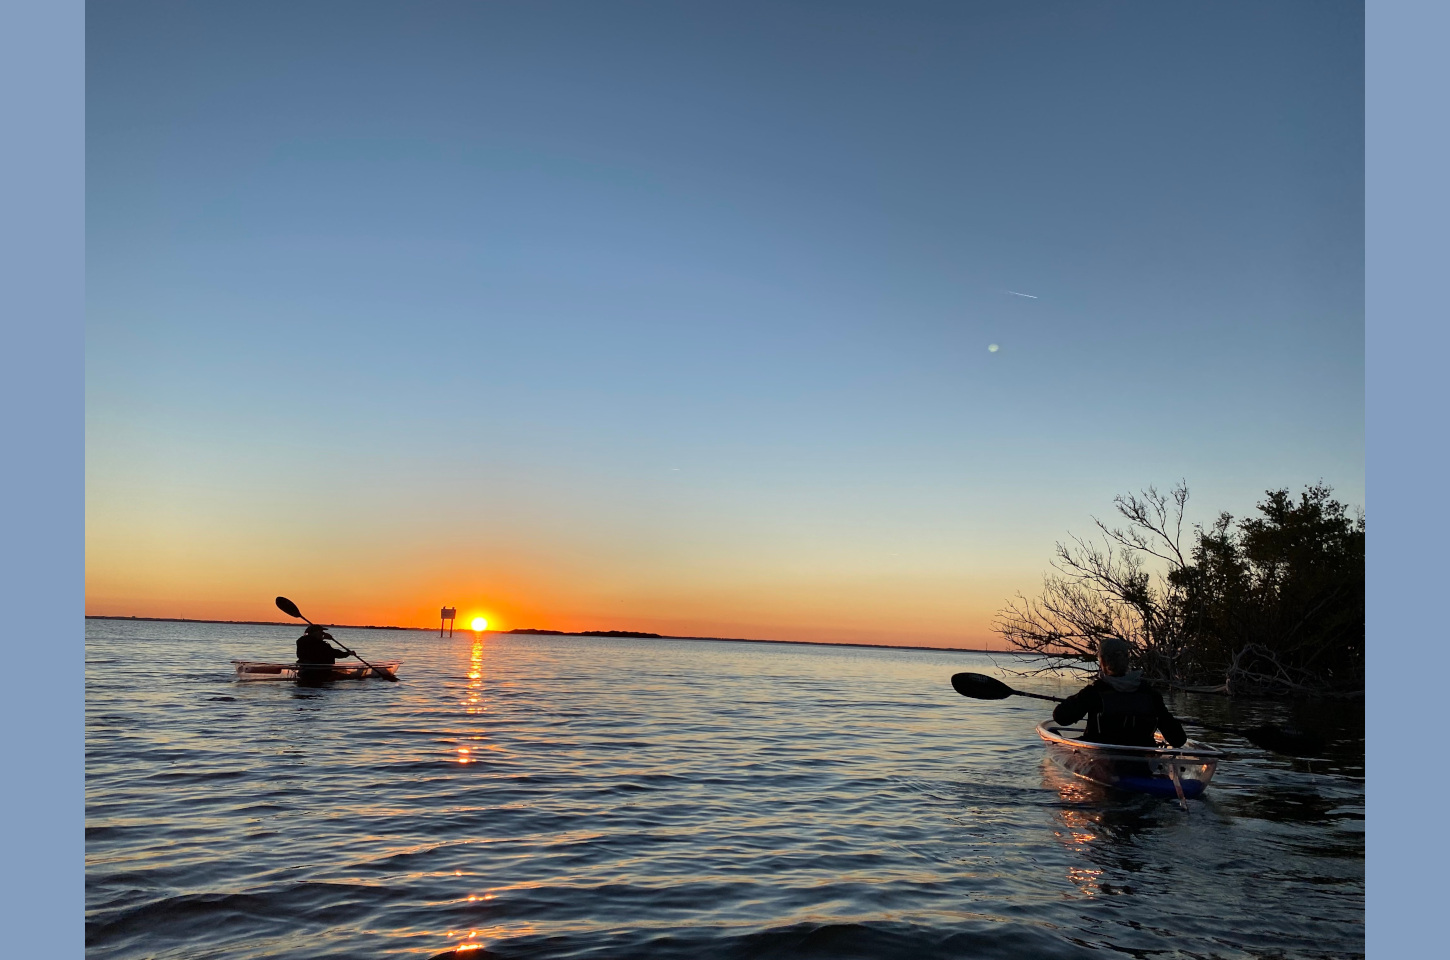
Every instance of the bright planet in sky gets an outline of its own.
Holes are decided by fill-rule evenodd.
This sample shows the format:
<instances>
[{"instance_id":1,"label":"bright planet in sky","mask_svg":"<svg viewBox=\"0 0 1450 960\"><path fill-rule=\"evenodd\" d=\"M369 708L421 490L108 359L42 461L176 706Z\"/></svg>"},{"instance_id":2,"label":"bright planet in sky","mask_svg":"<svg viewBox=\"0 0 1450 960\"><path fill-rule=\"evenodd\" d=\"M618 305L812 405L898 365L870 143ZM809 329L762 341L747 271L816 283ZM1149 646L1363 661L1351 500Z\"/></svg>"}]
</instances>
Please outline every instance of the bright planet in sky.
<instances>
[{"instance_id":1,"label":"bright planet in sky","mask_svg":"<svg viewBox=\"0 0 1450 960\"><path fill-rule=\"evenodd\" d=\"M475 617L470 624L473 631L482 631L486 629L487 625L486 619L482 617Z\"/></svg>"}]
</instances>

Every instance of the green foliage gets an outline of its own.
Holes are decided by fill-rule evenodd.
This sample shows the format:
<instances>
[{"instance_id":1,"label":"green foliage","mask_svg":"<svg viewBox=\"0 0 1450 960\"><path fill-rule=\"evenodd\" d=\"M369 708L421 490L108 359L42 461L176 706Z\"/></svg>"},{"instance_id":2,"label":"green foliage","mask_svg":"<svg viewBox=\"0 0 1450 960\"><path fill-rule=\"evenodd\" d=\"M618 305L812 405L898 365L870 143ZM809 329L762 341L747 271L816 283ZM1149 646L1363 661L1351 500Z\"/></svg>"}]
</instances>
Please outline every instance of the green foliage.
<instances>
[{"instance_id":1,"label":"green foliage","mask_svg":"<svg viewBox=\"0 0 1450 960\"><path fill-rule=\"evenodd\" d=\"M1237 522L1225 513L1208 530L1198 529L1189 564L1169 572L1184 650L1192 654L1194 672L1218 671L1244 692L1267 689L1356 691L1364 689L1364 585L1365 521L1362 514L1353 518L1325 484L1308 487L1296 501L1287 490L1268 491L1266 499L1257 505L1258 515Z\"/></svg>"},{"instance_id":2,"label":"green foliage","mask_svg":"<svg viewBox=\"0 0 1450 960\"><path fill-rule=\"evenodd\" d=\"M1364 516L1353 516L1323 483L1307 487L1296 501L1287 489L1267 491L1254 516L1241 520L1224 513L1208 528L1194 526L1184 547L1183 522L1188 490L1182 483L1166 495L1152 489L1115 499L1115 508L1128 527L1114 529L1097 520L1099 538L1061 544L1039 598L1019 598L999 613L996 629L1018 649L1041 658L1047 669L1080 669L1103 637L1121 636L1135 649L1138 663L1149 676L1172 685L1246 694L1281 693L1362 693L1364 678Z\"/></svg>"}]
</instances>

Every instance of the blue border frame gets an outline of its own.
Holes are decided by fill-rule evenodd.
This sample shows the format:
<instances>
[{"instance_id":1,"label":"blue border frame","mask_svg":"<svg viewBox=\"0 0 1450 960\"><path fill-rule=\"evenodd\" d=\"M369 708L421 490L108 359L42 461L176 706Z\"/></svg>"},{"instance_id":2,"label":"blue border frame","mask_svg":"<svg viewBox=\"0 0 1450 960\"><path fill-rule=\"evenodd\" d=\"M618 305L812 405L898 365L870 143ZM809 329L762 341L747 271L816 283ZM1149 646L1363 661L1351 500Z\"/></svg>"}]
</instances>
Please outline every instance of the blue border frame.
<instances>
[{"instance_id":1,"label":"blue border frame","mask_svg":"<svg viewBox=\"0 0 1450 960\"><path fill-rule=\"evenodd\" d=\"M1450 349L1444 295L1437 295L1450 254L1445 236L1450 152L1444 124L1444 93L1450 86L1442 40L1450 31L1450 7L1436 2L1397 0L1366 5L1366 508L1369 518L1367 585L1367 880L1366 955L1377 958L1429 956L1444 938L1437 924L1447 842L1440 823L1439 766L1413 734L1435 730L1443 699L1437 657L1446 630L1435 598L1444 588L1443 561L1434 556L1450 536L1450 522L1439 499L1445 476L1447 424L1443 386ZM1420 781L1414 790L1388 787Z\"/></svg>"},{"instance_id":2,"label":"blue border frame","mask_svg":"<svg viewBox=\"0 0 1450 960\"><path fill-rule=\"evenodd\" d=\"M5 646L7 665L23 671L24 679L8 678L0 703L7 740L6 785L0 805L6 827L2 904L4 952L13 956L83 956L84 945L83 618L84 492L84 4L75 0L22 0L6 5L5 28L0 33L0 111L7 148L0 157L0 309L6 333L0 380L5 468L0 471L5 533L0 565L6 593ZM36 658L47 661L43 675L34 671Z\"/></svg>"}]
</instances>

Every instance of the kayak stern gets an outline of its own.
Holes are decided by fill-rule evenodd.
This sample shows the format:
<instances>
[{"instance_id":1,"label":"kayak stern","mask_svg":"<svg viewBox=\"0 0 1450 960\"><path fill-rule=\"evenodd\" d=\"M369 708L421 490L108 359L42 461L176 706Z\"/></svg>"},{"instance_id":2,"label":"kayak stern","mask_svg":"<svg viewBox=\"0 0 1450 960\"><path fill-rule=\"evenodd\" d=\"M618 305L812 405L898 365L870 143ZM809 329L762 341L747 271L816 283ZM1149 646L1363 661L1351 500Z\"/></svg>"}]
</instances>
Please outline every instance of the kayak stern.
<instances>
[{"instance_id":1,"label":"kayak stern","mask_svg":"<svg viewBox=\"0 0 1450 960\"><path fill-rule=\"evenodd\" d=\"M1053 762L1070 774L1107 787L1159 797L1192 799L1201 796L1211 781L1222 753L1212 746L1190 740L1181 748L1170 747L1158 734L1159 747L1134 747L1085 741L1068 734L1081 734L1080 730L1045 721L1036 728Z\"/></svg>"}]
</instances>

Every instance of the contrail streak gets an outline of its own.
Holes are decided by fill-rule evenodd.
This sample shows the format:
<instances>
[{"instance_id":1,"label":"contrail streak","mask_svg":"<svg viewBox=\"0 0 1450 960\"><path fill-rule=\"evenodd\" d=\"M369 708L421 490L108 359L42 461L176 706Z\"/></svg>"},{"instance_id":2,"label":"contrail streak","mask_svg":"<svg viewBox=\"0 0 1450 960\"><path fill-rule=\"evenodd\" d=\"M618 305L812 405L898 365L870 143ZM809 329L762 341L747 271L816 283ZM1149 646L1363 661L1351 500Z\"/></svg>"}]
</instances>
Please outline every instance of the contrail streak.
<instances>
[{"instance_id":1,"label":"contrail streak","mask_svg":"<svg viewBox=\"0 0 1450 960\"><path fill-rule=\"evenodd\" d=\"M1017 296L1022 297L1033 299L1039 299L1038 296L1017 292L1017 291L1008 290L1004 291Z\"/></svg>"}]
</instances>

